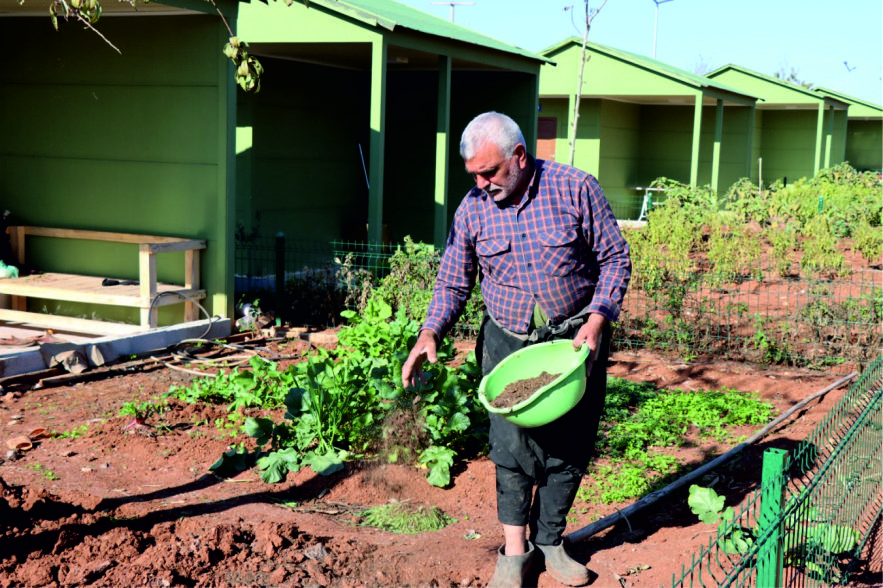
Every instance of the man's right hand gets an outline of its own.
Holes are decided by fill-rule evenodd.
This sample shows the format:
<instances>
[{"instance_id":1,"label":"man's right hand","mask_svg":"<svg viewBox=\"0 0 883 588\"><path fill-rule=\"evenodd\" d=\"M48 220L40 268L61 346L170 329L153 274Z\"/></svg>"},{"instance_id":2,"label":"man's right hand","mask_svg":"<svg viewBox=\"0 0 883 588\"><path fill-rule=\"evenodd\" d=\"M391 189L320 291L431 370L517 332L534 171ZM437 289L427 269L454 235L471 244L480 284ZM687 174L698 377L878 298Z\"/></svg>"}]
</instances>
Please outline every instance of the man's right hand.
<instances>
[{"instance_id":1,"label":"man's right hand","mask_svg":"<svg viewBox=\"0 0 883 588\"><path fill-rule=\"evenodd\" d=\"M437 363L437 342L435 334L432 331L424 329L419 333L418 338L402 368L402 383L405 388L416 385L421 374L421 370L423 363L427 360L431 363Z\"/></svg>"}]
</instances>

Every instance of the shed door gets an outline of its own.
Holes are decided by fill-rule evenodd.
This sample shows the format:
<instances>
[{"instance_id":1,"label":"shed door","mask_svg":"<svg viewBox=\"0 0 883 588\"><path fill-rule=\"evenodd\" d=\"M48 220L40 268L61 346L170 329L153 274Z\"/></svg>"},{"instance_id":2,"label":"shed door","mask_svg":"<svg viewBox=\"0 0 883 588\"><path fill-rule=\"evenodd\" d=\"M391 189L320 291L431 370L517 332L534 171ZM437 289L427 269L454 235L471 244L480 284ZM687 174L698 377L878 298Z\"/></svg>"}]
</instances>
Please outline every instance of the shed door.
<instances>
[{"instance_id":1,"label":"shed door","mask_svg":"<svg viewBox=\"0 0 883 588\"><path fill-rule=\"evenodd\" d=\"M541 159L554 161L557 137L557 118L553 117L538 117L538 131L537 152L536 156Z\"/></svg>"}]
</instances>

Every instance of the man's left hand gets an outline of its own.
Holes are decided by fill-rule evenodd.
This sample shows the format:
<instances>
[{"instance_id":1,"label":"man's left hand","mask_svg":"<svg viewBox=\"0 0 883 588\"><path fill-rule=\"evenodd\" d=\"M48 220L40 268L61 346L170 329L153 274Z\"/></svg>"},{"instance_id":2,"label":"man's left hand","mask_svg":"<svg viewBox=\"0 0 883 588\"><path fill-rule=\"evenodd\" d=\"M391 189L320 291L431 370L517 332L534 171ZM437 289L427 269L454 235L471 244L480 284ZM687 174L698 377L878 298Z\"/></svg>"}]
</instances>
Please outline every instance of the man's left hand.
<instances>
[{"instance_id":1,"label":"man's left hand","mask_svg":"<svg viewBox=\"0 0 883 588\"><path fill-rule=\"evenodd\" d=\"M608 323L607 318L603 315L596 313L590 313L587 321L578 331L573 341L573 346L576 351L584 344L588 344L593 354L597 352L603 327Z\"/></svg>"}]
</instances>

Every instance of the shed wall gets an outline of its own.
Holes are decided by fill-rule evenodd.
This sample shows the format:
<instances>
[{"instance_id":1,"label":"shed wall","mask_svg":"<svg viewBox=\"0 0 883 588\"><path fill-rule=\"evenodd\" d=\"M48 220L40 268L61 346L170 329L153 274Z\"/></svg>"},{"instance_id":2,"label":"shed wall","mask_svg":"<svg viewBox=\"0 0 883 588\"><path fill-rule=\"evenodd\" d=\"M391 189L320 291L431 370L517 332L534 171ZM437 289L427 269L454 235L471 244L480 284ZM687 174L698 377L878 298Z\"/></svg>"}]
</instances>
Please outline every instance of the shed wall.
<instances>
[{"instance_id":1,"label":"shed wall","mask_svg":"<svg viewBox=\"0 0 883 588\"><path fill-rule=\"evenodd\" d=\"M119 55L95 34L69 23L54 31L45 16L0 19L0 37L9 64L0 88L0 196L16 222L35 225L175 236L208 239L208 249L202 253L202 282L209 291L208 312L226 314L227 244L226 173L224 113L229 75L221 49L226 38L218 17L189 15L177 17L103 18L100 31L122 50ZM130 279L137 278L137 254L131 248L86 242L36 241L30 253L37 269ZM136 321L133 311L46 302L48 312L81 316L97 312L104 318ZM183 263L181 253L160 256L159 279L181 283ZM161 310L160 321L181 319L178 306ZM174 49L157 49L159 27L165 38L175 39Z\"/></svg>"}]
</instances>

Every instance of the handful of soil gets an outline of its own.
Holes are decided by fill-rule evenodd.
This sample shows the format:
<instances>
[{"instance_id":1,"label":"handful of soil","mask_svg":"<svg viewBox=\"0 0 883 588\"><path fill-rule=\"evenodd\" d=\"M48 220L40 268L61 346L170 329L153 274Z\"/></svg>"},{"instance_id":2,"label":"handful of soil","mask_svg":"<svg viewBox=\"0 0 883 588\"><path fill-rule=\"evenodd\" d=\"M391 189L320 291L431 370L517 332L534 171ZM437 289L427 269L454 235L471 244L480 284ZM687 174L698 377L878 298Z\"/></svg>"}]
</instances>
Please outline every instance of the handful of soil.
<instances>
[{"instance_id":1,"label":"handful of soil","mask_svg":"<svg viewBox=\"0 0 883 588\"><path fill-rule=\"evenodd\" d=\"M539 376L520 380L516 380L507 385L502 392L489 403L493 408L508 408L514 406L530 397L538 390L559 378L561 374L553 374L543 371Z\"/></svg>"}]
</instances>

